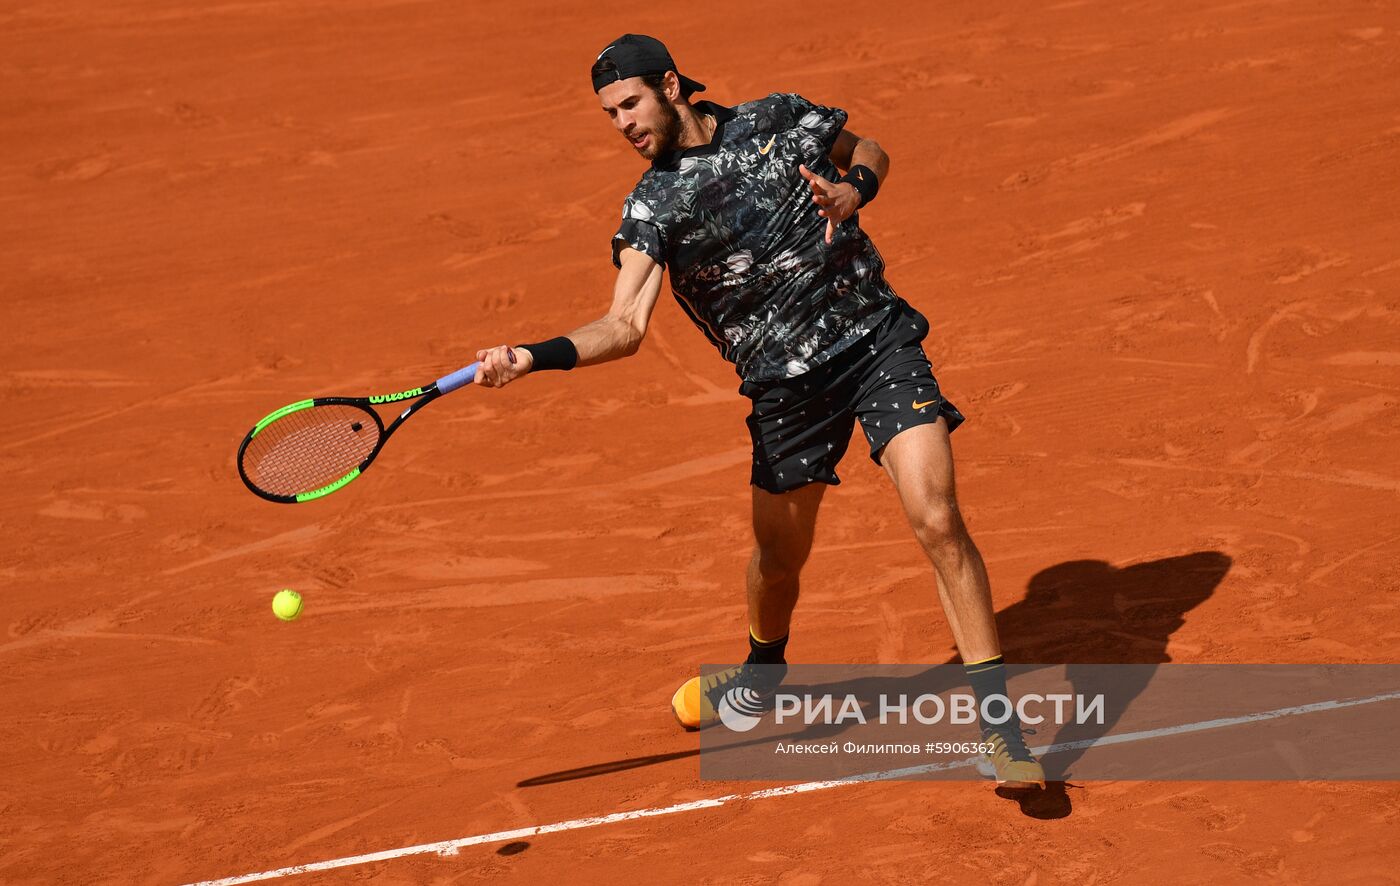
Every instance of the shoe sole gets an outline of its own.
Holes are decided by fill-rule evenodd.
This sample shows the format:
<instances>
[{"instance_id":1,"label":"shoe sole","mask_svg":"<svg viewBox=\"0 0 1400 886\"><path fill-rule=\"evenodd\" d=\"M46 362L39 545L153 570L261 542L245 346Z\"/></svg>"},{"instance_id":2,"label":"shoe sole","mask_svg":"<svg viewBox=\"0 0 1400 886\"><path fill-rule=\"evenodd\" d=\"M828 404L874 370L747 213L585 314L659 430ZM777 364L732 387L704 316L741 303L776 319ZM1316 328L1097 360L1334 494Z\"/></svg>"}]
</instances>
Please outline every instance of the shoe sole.
<instances>
[{"instance_id":1,"label":"shoe sole","mask_svg":"<svg viewBox=\"0 0 1400 886\"><path fill-rule=\"evenodd\" d=\"M692 726L687 724L681 720L680 716L676 711L674 707L672 707L673 716L677 724L686 732L697 732L715 724L713 722L699 726Z\"/></svg>"},{"instance_id":2,"label":"shoe sole","mask_svg":"<svg viewBox=\"0 0 1400 886\"><path fill-rule=\"evenodd\" d=\"M710 728L720 722L718 713L710 720L698 726L692 726L684 722L681 718L675 703L675 699L686 684L683 684L672 699L671 708L674 717L678 725L684 730L688 732L695 732Z\"/></svg>"}]
</instances>

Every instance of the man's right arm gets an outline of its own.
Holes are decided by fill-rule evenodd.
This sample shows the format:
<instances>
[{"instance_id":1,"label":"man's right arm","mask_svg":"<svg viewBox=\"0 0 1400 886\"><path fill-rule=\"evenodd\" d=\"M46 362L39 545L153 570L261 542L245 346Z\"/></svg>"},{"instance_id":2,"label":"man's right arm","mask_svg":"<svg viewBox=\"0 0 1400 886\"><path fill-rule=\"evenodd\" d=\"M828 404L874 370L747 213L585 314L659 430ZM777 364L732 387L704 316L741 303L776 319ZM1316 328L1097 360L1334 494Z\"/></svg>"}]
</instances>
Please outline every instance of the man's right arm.
<instances>
[{"instance_id":1,"label":"man's right arm","mask_svg":"<svg viewBox=\"0 0 1400 886\"><path fill-rule=\"evenodd\" d=\"M644 253L629 247L623 249L619 257L621 266L616 280L612 306L606 315L566 334L578 353L578 366L592 365L618 359L636 353L644 337L661 288L663 267ZM478 352L477 358L482 364L476 378L476 383L491 387L500 387L530 372L534 364L534 357L527 348L498 347Z\"/></svg>"},{"instance_id":2,"label":"man's right arm","mask_svg":"<svg viewBox=\"0 0 1400 886\"><path fill-rule=\"evenodd\" d=\"M634 354L639 349L660 292L663 275L663 267L644 253L629 247L623 249L619 257L621 266L615 285L613 304L605 316L567 334L578 352L578 365L583 366L606 362Z\"/></svg>"}]
</instances>

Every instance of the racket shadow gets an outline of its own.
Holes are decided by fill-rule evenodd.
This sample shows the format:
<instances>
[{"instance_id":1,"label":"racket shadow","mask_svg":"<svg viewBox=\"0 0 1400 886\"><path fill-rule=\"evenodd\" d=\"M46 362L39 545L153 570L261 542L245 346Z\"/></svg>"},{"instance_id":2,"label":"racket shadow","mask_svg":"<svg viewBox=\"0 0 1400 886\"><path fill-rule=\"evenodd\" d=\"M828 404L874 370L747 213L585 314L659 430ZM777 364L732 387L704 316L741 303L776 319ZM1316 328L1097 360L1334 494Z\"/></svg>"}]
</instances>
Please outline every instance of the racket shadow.
<instances>
[{"instance_id":1,"label":"racket shadow","mask_svg":"<svg viewBox=\"0 0 1400 886\"><path fill-rule=\"evenodd\" d=\"M689 757L697 757L700 752L699 747L685 751L614 760L536 776L517 782L516 787L534 787L594 777L663 763Z\"/></svg>"}]
</instances>

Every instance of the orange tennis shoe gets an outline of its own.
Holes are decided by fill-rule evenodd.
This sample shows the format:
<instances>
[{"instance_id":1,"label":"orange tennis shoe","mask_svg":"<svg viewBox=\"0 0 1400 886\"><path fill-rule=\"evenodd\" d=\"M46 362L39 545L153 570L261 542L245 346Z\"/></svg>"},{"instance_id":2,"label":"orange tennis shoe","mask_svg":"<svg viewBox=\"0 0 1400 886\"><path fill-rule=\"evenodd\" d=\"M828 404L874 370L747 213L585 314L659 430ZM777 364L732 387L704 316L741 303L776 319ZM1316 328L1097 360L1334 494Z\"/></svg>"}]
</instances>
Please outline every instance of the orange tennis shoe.
<instances>
[{"instance_id":1,"label":"orange tennis shoe","mask_svg":"<svg viewBox=\"0 0 1400 886\"><path fill-rule=\"evenodd\" d=\"M740 693L736 698L746 711L762 710L771 707L773 697L787 670L787 665L755 665L746 663L711 674L693 677L680 686L672 697L671 707L678 723L687 730L703 729L719 721L718 709L725 696L731 693Z\"/></svg>"}]
</instances>

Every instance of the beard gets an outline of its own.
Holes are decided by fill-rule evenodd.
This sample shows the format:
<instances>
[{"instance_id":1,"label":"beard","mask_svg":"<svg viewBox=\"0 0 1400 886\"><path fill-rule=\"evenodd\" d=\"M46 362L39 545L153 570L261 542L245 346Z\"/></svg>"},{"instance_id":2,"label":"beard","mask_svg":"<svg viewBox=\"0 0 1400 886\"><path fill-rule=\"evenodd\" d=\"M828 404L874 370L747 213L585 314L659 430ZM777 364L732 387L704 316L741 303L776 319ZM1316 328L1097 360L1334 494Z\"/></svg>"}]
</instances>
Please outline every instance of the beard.
<instances>
[{"instance_id":1,"label":"beard","mask_svg":"<svg viewBox=\"0 0 1400 886\"><path fill-rule=\"evenodd\" d=\"M681 118L675 107L658 91L657 95L661 118L656 128L650 132L651 142L646 148L638 150L646 160L652 160L674 151L680 142L683 130Z\"/></svg>"}]
</instances>

